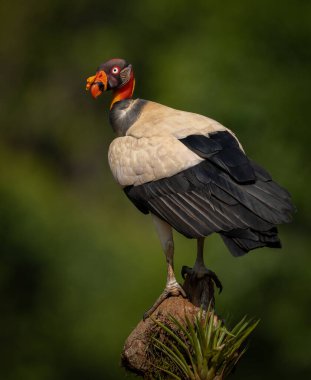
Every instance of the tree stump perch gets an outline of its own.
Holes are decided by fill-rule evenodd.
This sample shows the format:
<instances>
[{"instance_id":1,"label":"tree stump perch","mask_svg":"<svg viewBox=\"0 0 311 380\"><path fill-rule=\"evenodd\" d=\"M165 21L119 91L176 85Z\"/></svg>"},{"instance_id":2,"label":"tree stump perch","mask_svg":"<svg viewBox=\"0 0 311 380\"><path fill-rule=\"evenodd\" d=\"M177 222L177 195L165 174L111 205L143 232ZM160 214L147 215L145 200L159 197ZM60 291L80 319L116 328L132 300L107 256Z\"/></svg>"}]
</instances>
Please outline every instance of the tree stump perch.
<instances>
[{"instance_id":1,"label":"tree stump perch","mask_svg":"<svg viewBox=\"0 0 311 380\"><path fill-rule=\"evenodd\" d=\"M163 301L146 321L141 320L126 340L121 356L121 363L124 368L147 379L154 365L150 360L149 349L151 342L151 338L154 334L156 328L154 320L158 320L167 325L171 325L170 318L172 315L182 323L185 321L185 316L192 321L197 316L201 309L207 309L209 306L213 308L215 304L214 293L214 284L213 280L210 276L206 275L199 279L186 275L183 287L187 295L188 300L181 296L175 297L170 297Z\"/></svg>"},{"instance_id":2,"label":"tree stump perch","mask_svg":"<svg viewBox=\"0 0 311 380\"><path fill-rule=\"evenodd\" d=\"M200 278L194 278L186 267L186 274L183 286L188 298L187 300L181 296L168 298L161 303L148 319L140 321L126 340L121 358L123 367L147 380L173 379L178 380L222 380L228 377L234 370L239 360L246 350L245 342L260 321L249 320L245 317L229 330L224 321L217 316L214 311L215 300L214 295L214 285L221 289L220 282L214 273L209 271Z\"/></svg>"}]
</instances>

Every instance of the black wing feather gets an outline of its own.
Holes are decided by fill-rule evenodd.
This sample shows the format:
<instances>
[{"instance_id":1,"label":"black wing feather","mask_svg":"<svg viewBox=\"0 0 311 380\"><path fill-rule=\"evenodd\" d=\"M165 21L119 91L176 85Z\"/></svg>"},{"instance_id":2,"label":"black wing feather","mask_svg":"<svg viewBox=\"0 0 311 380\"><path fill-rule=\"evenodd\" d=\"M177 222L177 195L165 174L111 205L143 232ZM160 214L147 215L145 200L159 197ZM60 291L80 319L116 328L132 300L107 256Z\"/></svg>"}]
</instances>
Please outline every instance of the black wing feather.
<instances>
[{"instance_id":1,"label":"black wing feather","mask_svg":"<svg viewBox=\"0 0 311 380\"><path fill-rule=\"evenodd\" d=\"M195 238L207 236L214 232L220 233L225 243L233 255L238 256L256 248L265 246L274 247L280 247L280 243L275 225L289 222L294 209L289 193L273 181L268 173L257 164L247 158L234 137L229 132L223 131L206 136L194 135L181 140L187 147L206 160L173 176L137 186L129 186L124 189L125 193L138 209L144 213L151 212L167 222L178 231L189 238Z\"/></svg>"},{"instance_id":2,"label":"black wing feather","mask_svg":"<svg viewBox=\"0 0 311 380\"><path fill-rule=\"evenodd\" d=\"M216 133L212 133L207 136L201 135L192 135L180 140L185 145L201 157L207 159L221 168L240 183L251 182L256 180L254 170L249 160L240 148L238 143L234 136L227 131L221 131Z\"/></svg>"}]
</instances>

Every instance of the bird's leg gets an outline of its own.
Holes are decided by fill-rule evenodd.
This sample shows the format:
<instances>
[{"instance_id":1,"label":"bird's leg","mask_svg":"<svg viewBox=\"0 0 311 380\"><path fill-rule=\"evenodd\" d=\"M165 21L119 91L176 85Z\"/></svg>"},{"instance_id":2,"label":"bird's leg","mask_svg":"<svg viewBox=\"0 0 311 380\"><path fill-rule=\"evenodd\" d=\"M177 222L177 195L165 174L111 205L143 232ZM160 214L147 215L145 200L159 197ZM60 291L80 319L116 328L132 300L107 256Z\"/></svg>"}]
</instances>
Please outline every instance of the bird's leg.
<instances>
[{"instance_id":1,"label":"bird's leg","mask_svg":"<svg viewBox=\"0 0 311 380\"><path fill-rule=\"evenodd\" d=\"M205 238L203 237L202 237L197 239L197 257L193 268L191 268L187 266L183 266L182 269L182 276L185 280L186 275L189 276L194 279L200 279L204 277L205 275L210 276L219 290L220 293L222 290L222 285L216 274L205 266L203 254L204 248L204 242Z\"/></svg>"},{"instance_id":2,"label":"bird's leg","mask_svg":"<svg viewBox=\"0 0 311 380\"><path fill-rule=\"evenodd\" d=\"M156 216L152 214L153 221L155 225L157 233L161 242L161 245L165 255L167 264L167 279L165 289L159 297L154 304L144 315L144 319L150 316L156 309L167 297L172 296L177 296L181 294L184 297L186 297L186 293L177 281L174 272L174 265L173 261L174 251L174 244L172 231L172 227L167 223Z\"/></svg>"}]
</instances>

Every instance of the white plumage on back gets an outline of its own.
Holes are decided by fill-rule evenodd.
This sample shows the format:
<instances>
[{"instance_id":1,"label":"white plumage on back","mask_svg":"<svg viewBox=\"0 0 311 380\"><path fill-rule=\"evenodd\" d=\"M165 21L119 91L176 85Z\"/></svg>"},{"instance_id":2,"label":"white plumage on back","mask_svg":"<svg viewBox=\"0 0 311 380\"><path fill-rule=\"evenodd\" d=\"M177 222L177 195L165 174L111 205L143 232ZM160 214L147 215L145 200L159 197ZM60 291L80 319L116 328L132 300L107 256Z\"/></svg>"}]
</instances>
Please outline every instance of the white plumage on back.
<instances>
[{"instance_id":1,"label":"white plumage on back","mask_svg":"<svg viewBox=\"0 0 311 380\"><path fill-rule=\"evenodd\" d=\"M152 102L148 102L144 108L139 118L127 131L126 136L114 139L110 146L108 157L111 170L115 179L121 186L138 185L148 182L171 176L178 173L203 161L204 160L178 140L194 134L208 136L209 133L220 131L230 131L215 120L197 114L181 111Z\"/></svg>"}]
</instances>

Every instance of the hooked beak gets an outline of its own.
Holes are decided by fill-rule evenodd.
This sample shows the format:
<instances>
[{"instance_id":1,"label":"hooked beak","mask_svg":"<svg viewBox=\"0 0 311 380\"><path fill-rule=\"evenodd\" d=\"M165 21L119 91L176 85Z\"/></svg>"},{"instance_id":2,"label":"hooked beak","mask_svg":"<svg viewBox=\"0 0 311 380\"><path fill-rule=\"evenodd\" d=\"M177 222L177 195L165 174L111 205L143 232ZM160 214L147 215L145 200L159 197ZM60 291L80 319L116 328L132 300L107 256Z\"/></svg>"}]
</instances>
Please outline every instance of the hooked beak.
<instances>
[{"instance_id":1,"label":"hooked beak","mask_svg":"<svg viewBox=\"0 0 311 380\"><path fill-rule=\"evenodd\" d=\"M99 70L95 75L88 78L87 77L86 91L90 90L92 97L95 99L102 94L102 92L106 91L107 89L107 85L108 79L106 74L103 70Z\"/></svg>"}]
</instances>

